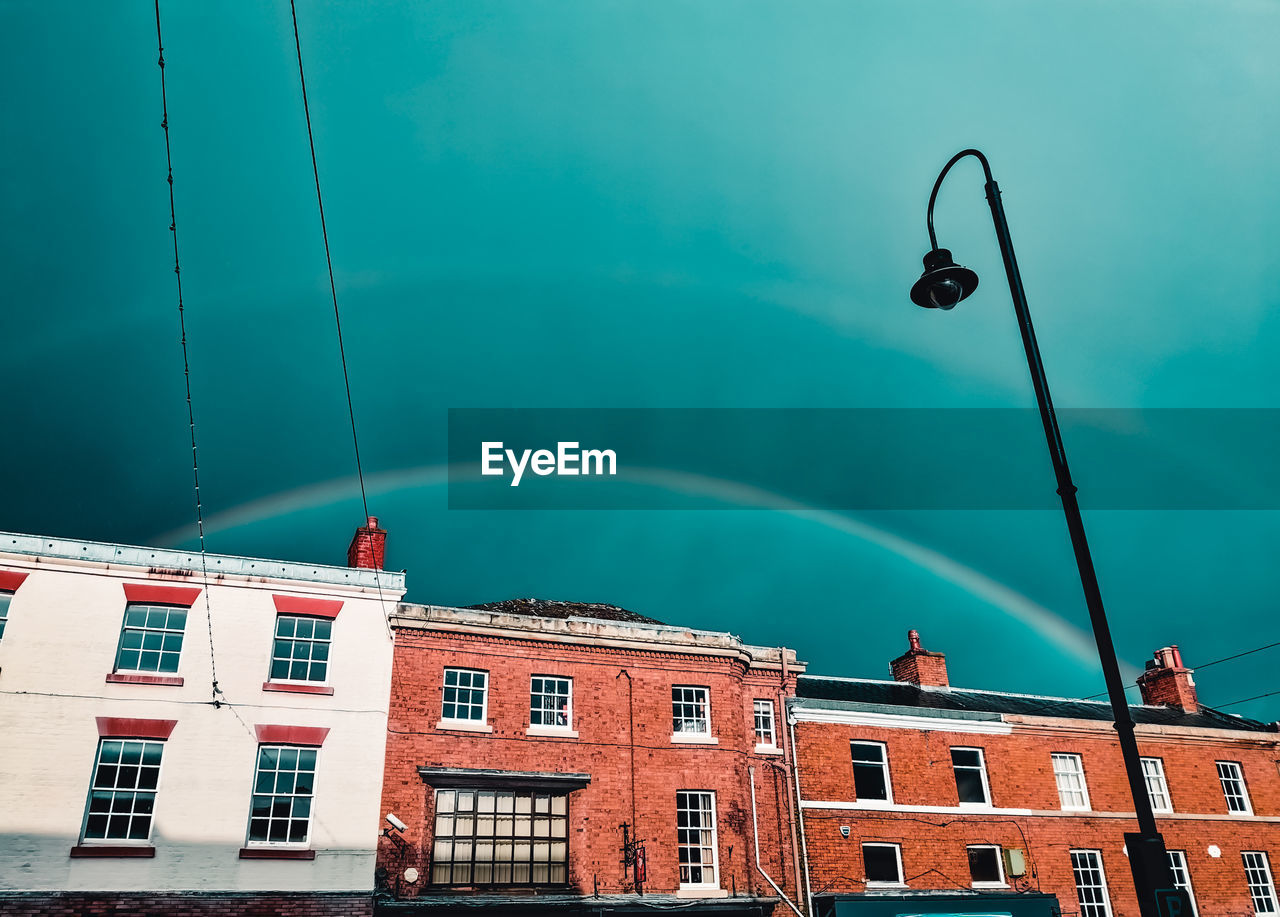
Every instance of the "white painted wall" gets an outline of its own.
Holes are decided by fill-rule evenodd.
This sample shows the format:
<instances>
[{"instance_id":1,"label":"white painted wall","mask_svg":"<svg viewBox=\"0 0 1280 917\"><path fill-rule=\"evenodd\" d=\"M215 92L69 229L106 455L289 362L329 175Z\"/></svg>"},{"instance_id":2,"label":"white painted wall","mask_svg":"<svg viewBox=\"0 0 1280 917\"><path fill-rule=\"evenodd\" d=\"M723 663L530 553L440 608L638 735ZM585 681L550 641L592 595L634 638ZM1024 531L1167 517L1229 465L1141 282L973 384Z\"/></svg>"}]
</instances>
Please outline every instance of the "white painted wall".
<instances>
[{"instance_id":1,"label":"white painted wall","mask_svg":"<svg viewBox=\"0 0 1280 917\"><path fill-rule=\"evenodd\" d=\"M125 605L124 582L201 586L200 574L148 573L148 566L63 559L13 551L14 539L0 539L0 568L30 573L13 598L0 650L0 890L256 890L368 891L373 887L391 664L391 645L378 592L368 584L369 570L350 577L341 569L276 563L273 576L212 576L209 595L217 677L228 706L212 707L210 641L203 593L189 612L178 674L186 680L182 687L109 684ZM96 716L178 720L164 752L152 830L155 858L72 859L68 853L79 840L98 739ZM241 860L237 854L246 843L251 792L257 753L256 724L327 726L331 731L319 752L311 833L313 861ZM306 595L345 602L333 626L329 679L332 697L265 692L276 613L272 594ZM387 612L403 594L403 575L383 572L379 578ZM179 552L164 552L155 565L173 563ZM100 544L84 552L103 557Z\"/></svg>"}]
</instances>

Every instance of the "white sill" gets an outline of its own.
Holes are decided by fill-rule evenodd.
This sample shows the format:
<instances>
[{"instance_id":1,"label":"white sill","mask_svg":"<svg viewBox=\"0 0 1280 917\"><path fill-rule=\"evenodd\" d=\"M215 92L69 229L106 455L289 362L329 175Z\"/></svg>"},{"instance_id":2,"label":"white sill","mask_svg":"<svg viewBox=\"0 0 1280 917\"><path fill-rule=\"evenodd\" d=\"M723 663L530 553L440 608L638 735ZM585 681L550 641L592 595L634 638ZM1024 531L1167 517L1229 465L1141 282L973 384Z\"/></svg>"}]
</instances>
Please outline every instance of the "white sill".
<instances>
[{"instance_id":1,"label":"white sill","mask_svg":"<svg viewBox=\"0 0 1280 917\"><path fill-rule=\"evenodd\" d=\"M544 726L537 726L531 725L526 729L526 734L531 736L554 737L575 738L579 737L579 732L568 727Z\"/></svg>"},{"instance_id":2,"label":"white sill","mask_svg":"<svg viewBox=\"0 0 1280 917\"><path fill-rule=\"evenodd\" d=\"M754 749L755 754L770 755L780 755L783 753L781 748L774 745L757 744Z\"/></svg>"},{"instance_id":3,"label":"white sill","mask_svg":"<svg viewBox=\"0 0 1280 917\"><path fill-rule=\"evenodd\" d=\"M670 742L678 744L693 744L714 745L718 745L718 738L713 736L708 733L673 733Z\"/></svg>"},{"instance_id":4,"label":"white sill","mask_svg":"<svg viewBox=\"0 0 1280 917\"><path fill-rule=\"evenodd\" d=\"M728 890L714 886L687 886L681 885L676 893L676 898L728 898Z\"/></svg>"},{"instance_id":5,"label":"white sill","mask_svg":"<svg viewBox=\"0 0 1280 917\"><path fill-rule=\"evenodd\" d=\"M465 720L448 720L442 719L436 723L435 728L442 730L461 731L484 733L493 733L493 727L486 722Z\"/></svg>"},{"instance_id":6,"label":"white sill","mask_svg":"<svg viewBox=\"0 0 1280 917\"><path fill-rule=\"evenodd\" d=\"M908 887L906 883L902 882L872 881L868 880L866 883L866 889L900 889Z\"/></svg>"},{"instance_id":7,"label":"white sill","mask_svg":"<svg viewBox=\"0 0 1280 917\"><path fill-rule=\"evenodd\" d=\"M861 808L875 809L882 808L888 809L893 807L894 803L892 799L856 799L855 804Z\"/></svg>"},{"instance_id":8,"label":"white sill","mask_svg":"<svg viewBox=\"0 0 1280 917\"><path fill-rule=\"evenodd\" d=\"M1009 886L1007 882L972 882L971 887L975 889L987 889L1008 888Z\"/></svg>"}]
</instances>

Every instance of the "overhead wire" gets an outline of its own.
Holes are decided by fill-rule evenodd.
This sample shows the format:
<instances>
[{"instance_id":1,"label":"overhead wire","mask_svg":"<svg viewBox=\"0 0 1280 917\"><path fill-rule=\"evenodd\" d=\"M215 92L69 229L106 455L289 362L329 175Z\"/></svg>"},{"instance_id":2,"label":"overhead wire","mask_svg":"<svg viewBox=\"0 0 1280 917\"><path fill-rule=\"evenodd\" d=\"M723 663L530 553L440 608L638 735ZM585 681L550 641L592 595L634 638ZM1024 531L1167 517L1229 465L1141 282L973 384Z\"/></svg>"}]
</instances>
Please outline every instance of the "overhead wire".
<instances>
[{"instance_id":1,"label":"overhead wire","mask_svg":"<svg viewBox=\"0 0 1280 917\"><path fill-rule=\"evenodd\" d=\"M1262 651L1280 646L1280 641L1276 641L1198 665L1187 666L1197 672L1222 663L1232 661ZM1094 699L1106 696L1108 692L1104 691L1087 696L1082 699ZM1137 685L1125 685L1125 691L1136 689ZM1223 706L1230 706L1230 704L1224 704ZM1237 701L1232 703L1241 703Z\"/></svg>"},{"instance_id":2,"label":"overhead wire","mask_svg":"<svg viewBox=\"0 0 1280 917\"><path fill-rule=\"evenodd\" d=\"M172 159L167 102L167 86L159 0L155 0L155 15L162 100L162 128L164 132L169 202L171 220L169 228L172 235L177 296L177 306L180 324L186 404L189 424L197 531L199 542L202 580L210 654L211 698L215 708L221 704L219 697L222 693L218 683L208 575L202 501L199 476L197 438L191 389L189 352L181 276Z\"/></svg>"}]
</instances>

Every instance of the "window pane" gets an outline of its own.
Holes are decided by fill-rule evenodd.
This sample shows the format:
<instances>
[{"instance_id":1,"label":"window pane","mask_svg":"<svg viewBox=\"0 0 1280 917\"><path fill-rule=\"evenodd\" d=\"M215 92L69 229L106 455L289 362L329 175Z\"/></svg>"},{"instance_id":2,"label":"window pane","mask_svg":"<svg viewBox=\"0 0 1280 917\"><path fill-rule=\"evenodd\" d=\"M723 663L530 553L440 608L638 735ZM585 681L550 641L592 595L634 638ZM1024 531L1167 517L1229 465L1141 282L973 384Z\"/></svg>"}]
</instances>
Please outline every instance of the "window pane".
<instances>
[{"instance_id":1,"label":"window pane","mask_svg":"<svg viewBox=\"0 0 1280 917\"><path fill-rule=\"evenodd\" d=\"M254 782L255 794L252 801L249 834L250 842L304 844L309 839L309 824L316 757L316 749L281 746L260 746Z\"/></svg>"},{"instance_id":2,"label":"window pane","mask_svg":"<svg viewBox=\"0 0 1280 917\"><path fill-rule=\"evenodd\" d=\"M532 833L564 837L567 833L565 798L519 791L467 790L437 790L434 841L432 852L431 881L438 885L459 884L487 885L502 884L544 884L565 881L568 848L562 843L510 841L513 833L527 837ZM532 813L535 808L546 814L513 816L514 809Z\"/></svg>"},{"instance_id":3,"label":"window pane","mask_svg":"<svg viewBox=\"0 0 1280 917\"><path fill-rule=\"evenodd\" d=\"M867 882L886 882L897 883L901 881L901 876L899 872L897 847L893 845L869 844L864 844L862 848Z\"/></svg>"},{"instance_id":4,"label":"window pane","mask_svg":"<svg viewBox=\"0 0 1280 917\"><path fill-rule=\"evenodd\" d=\"M308 682L324 682L327 677L327 667L324 663L329 658L331 625L330 620L284 615L279 615L277 619L277 636L273 643L270 678L274 680L286 680Z\"/></svg>"},{"instance_id":5,"label":"window pane","mask_svg":"<svg viewBox=\"0 0 1280 917\"><path fill-rule=\"evenodd\" d=\"M959 801L963 803L985 803L987 799L980 771L972 769L956 769L955 774Z\"/></svg>"},{"instance_id":6,"label":"window pane","mask_svg":"<svg viewBox=\"0 0 1280 917\"><path fill-rule=\"evenodd\" d=\"M163 744L155 741L134 741L104 740L99 743L98 759L95 763L93 785L86 805L85 839L145 840L150 836L151 815L154 809L155 793Z\"/></svg>"},{"instance_id":7,"label":"window pane","mask_svg":"<svg viewBox=\"0 0 1280 917\"><path fill-rule=\"evenodd\" d=\"M975 883L997 883L1002 881L1000 865L1000 849L993 847L968 847L968 857L971 881Z\"/></svg>"}]
</instances>

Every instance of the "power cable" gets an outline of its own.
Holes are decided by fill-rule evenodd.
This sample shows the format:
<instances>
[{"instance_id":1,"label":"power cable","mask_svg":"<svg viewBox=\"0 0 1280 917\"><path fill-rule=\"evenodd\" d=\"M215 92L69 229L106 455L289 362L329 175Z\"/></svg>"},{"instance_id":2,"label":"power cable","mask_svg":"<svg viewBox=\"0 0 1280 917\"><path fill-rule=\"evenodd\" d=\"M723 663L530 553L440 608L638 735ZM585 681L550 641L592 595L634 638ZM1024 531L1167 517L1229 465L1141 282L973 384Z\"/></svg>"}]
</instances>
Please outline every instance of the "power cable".
<instances>
[{"instance_id":1,"label":"power cable","mask_svg":"<svg viewBox=\"0 0 1280 917\"><path fill-rule=\"evenodd\" d=\"M1204 663L1187 667L1196 671L1201 671L1212 666L1244 657L1268 649L1280 646L1280 641L1278 641ZM1093 699L1106 696L1106 691L1087 696L1083 699ZM1127 685L1126 691L1134 689L1137 685Z\"/></svg>"},{"instance_id":2,"label":"power cable","mask_svg":"<svg viewBox=\"0 0 1280 917\"><path fill-rule=\"evenodd\" d=\"M197 528L199 540L202 578L210 652L211 674L211 698L215 707L220 705L219 697L222 693L217 678L207 564L202 502L199 479L196 429L191 391L188 339L185 323L185 310L182 292L176 212L167 102L167 90L159 0L155 0L155 12L158 52L158 65L160 70L163 114L161 125L164 131L171 220L169 228L173 241L174 265L177 293L177 306L180 323L186 403L189 423Z\"/></svg>"}]
</instances>

